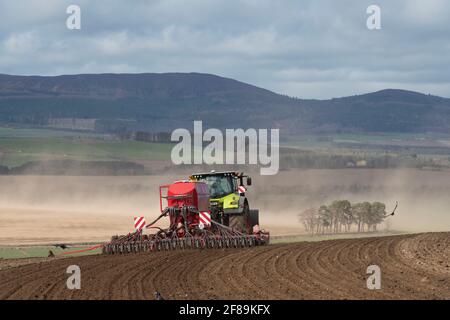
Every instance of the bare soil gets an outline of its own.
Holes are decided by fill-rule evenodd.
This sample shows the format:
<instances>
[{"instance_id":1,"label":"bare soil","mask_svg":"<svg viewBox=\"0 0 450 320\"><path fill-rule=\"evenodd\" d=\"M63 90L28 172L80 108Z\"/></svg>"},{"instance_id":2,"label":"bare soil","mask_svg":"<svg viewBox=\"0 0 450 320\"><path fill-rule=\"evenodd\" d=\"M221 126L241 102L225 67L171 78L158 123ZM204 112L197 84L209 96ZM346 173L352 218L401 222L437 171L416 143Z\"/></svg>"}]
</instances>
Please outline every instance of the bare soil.
<instances>
[{"instance_id":1,"label":"bare soil","mask_svg":"<svg viewBox=\"0 0 450 320\"><path fill-rule=\"evenodd\" d=\"M407 235L281 244L246 249L198 250L159 252L113 256L100 255L48 260L38 260L31 264L7 267L0 271L0 299L153 299L153 291L159 291L165 299L450 299L450 232ZM66 268L73 263L81 267L81 290L68 290L66 286ZM366 268L374 263L381 268L381 290L368 290L366 284Z\"/></svg>"}]
</instances>

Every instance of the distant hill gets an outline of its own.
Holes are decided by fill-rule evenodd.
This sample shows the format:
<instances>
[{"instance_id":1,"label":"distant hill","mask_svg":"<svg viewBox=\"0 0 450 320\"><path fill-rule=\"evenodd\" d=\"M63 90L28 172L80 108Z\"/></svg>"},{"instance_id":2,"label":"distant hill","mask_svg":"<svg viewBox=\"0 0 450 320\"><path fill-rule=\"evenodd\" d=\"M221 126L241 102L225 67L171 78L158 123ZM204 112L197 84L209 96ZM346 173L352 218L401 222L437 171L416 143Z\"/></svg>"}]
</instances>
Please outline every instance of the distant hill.
<instances>
[{"instance_id":1,"label":"distant hill","mask_svg":"<svg viewBox=\"0 0 450 320\"><path fill-rule=\"evenodd\" d=\"M146 74L94 74L68 75L48 77L0 75L0 122L18 125L46 126L52 123L59 125L66 123L68 119L96 119L95 124L85 121L68 121L76 128L76 123L101 131L117 132L135 130L154 132L171 130L179 127L192 128L192 120L203 120L205 127L231 128L244 127L264 128L273 127L282 128L285 133L295 134L309 132L450 132L450 99L427 95L415 92L390 89L367 94L328 100L306 100L287 97L238 81L209 74L191 73L174 73Z\"/></svg>"},{"instance_id":2,"label":"distant hill","mask_svg":"<svg viewBox=\"0 0 450 320\"><path fill-rule=\"evenodd\" d=\"M393 89L385 89L377 92L328 100L316 101L312 103L313 122L324 129L328 125L332 130L335 125L337 130L352 131L381 132L450 132L450 99L403 90Z\"/></svg>"}]
</instances>

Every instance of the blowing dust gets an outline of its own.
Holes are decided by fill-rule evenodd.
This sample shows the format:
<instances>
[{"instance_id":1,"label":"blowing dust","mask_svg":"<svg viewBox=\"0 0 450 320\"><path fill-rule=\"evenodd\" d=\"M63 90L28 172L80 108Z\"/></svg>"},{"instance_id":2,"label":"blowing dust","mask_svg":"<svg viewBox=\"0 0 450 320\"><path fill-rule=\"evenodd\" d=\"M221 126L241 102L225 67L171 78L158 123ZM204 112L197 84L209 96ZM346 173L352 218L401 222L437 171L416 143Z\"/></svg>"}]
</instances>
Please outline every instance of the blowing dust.
<instances>
[{"instance_id":1,"label":"blowing dust","mask_svg":"<svg viewBox=\"0 0 450 320\"><path fill-rule=\"evenodd\" d=\"M91 242L107 240L113 235L127 233L133 231L133 216L144 216L148 223L159 215L159 185L166 184L186 177L165 175L167 176L121 176L94 177L46 176L0 176L0 245L30 244L60 242ZM352 202L367 201L379 201L385 203L388 211L392 210L397 200L399 204L395 216L389 218L380 228L401 231L450 231L450 172L421 171L413 170L380 170L353 169L349 170L299 170L283 171L274 176L253 176L253 184L247 192L251 207L260 208L260 223L262 228L270 230L272 234L296 234L305 232L298 218L298 214L306 208L327 204L337 199L346 199ZM164 220L159 225L165 226L168 222Z\"/></svg>"}]
</instances>

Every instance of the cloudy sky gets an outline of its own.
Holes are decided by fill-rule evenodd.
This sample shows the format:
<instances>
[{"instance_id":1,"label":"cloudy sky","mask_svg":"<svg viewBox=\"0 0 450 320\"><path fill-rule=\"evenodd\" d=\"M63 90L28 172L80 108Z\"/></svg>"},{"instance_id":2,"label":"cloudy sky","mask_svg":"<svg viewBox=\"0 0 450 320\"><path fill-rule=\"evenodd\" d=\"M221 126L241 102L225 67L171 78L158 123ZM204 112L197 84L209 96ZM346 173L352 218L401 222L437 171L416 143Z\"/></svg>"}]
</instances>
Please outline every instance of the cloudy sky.
<instances>
[{"instance_id":1,"label":"cloudy sky","mask_svg":"<svg viewBox=\"0 0 450 320\"><path fill-rule=\"evenodd\" d=\"M284 0L222 0L160 0L156 1L90 0L24 0L18 1L0 0L0 73L28 75L48 75L115 72L206 72L232 78L282 93L303 98L329 98L363 93L388 88L401 88L450 97L450 1L442 0L366 1ZM66 26L66 9L71 3L81 7L81 30L69 30ZM371 3L381 7L381 30L368 30L366 9Z\"/></svg>"}]
</instances>

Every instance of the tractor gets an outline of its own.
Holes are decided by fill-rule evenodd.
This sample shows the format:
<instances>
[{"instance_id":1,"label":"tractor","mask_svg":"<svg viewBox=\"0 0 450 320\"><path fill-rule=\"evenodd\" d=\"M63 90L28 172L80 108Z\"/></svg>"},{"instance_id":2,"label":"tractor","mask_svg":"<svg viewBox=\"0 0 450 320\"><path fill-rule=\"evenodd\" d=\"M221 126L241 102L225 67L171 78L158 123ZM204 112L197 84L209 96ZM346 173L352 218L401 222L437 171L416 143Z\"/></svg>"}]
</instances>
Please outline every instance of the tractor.
<instances>
[{"instance_id":1,"label":"tractor","mask_svg":"<svg viewBox=\"0 0 450 320\"><path fill-rule=\"evenodd\" d=\"M270 233L260 229L258 219L258 210L251 210L245 194L246 189L243 184L243 179L246 178L247 185L251 185L251 178L241 173L231 172L213 172L207 173L193 174L186 180L177 181L171 184L159 186L161 213L155 220L132 233L120 236L113 236L110 242L103 245L103 254L119 254L135 252L199 248L227 248L250 247L269 244ZM167 215L169 219L169 227L163 228L155 226L156 222ZM152 234L144 234L144 229L152 229L157 231Z\"/></svg>"}]
</instances>

